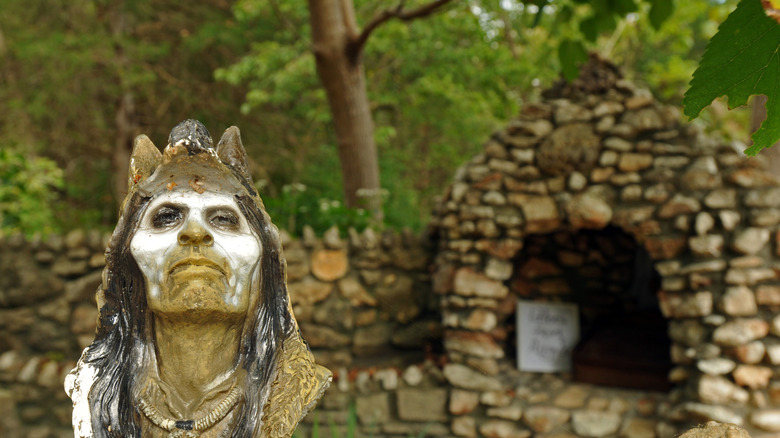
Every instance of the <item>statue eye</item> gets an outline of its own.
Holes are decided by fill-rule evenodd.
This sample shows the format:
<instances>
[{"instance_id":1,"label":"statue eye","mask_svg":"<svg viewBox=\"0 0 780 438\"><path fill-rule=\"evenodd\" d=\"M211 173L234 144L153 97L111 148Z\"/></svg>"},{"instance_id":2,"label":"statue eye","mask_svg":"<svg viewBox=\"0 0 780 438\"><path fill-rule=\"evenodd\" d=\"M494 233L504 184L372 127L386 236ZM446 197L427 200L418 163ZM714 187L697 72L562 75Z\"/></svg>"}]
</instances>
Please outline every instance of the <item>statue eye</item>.
<instances>
[{"instance_id":1,"label":"statue eye","mask_svg":"<svg viewBox=\"0 0 780 438\"><path fill-rule=\"evenodd\" d=\"M158 229L167 228L174 226L181 222L183 218L183 212L177 208L169 206L164 206L156 211L152 219L152 223L153 227Z\"/></svg>"},{"instance_id":2,"label":"statue eye","mask_svg":"<svg viewBox=\"0 0 780 438\"><path fill-rule=\"evenodd\" d=\"M238 230L240 222L238 216L234 212L227 210L217 210L212 212L209 219L209 223L216 228L230 231Z\"/></svg>"}]
</instances>

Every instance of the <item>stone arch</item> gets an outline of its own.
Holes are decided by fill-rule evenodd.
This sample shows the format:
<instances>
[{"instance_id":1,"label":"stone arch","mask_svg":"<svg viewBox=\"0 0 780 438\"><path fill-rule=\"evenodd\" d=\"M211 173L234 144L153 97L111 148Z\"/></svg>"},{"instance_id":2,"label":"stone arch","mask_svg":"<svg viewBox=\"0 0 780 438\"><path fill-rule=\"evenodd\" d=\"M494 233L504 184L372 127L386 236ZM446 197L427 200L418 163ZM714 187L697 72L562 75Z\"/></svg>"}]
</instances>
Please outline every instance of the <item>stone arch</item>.
<instances>
[{"instance_id":1,"label":"stone arch","mask_svg":"<svg viewBox=\"0 0 780 438\"><path fill-rule=\"evenodd\" d=\"M704 136L696 126L681 124L679 110L657 103L648 92L618 78L595 91L581 88L524 108L519 116L485 143L483 152L459 169L451 186L447 189L431 226L439 244L434 265L434 290L441 295L445 348L450 362L444 373L453 387L490 392L504 388L506 356L497 339L497 309L509 295L508 281L514 272L513 262L528 235L564 230L601 229L611 224L625 231L647 250L661 279L660 308L670 324L672 371L669 379L676 385L674 406L665 415L668 422L688 423L709 419L769 430L780 422L780 411L754 407L768 405L767 399L780 402L780 379L773 378L773 367L780 365L780 320L775 315L780 306L780 279L777 272L780 213L780 178L769 173L761 161L744 157L732 147ZM748 399L759 397L752 406Z\"/></svg>"}]
</instances>

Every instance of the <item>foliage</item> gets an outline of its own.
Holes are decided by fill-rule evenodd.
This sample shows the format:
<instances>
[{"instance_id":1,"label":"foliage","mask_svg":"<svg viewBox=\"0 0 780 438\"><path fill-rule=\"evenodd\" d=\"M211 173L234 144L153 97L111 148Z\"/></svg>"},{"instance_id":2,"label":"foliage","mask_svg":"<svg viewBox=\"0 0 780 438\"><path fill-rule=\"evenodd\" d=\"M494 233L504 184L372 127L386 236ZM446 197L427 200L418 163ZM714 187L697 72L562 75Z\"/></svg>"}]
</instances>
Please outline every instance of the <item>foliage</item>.
<instances>
[{"instance_id":1,"label":"foliage","mask_svg":"<svg viewBox=\"0 0 780 438\"><path fill-rule=\"evenodd\" d=\"M283 186L279 197L266 197L264 201L267 211L276 225L294 235L301 236L304 226L309 225L319 236L334 225L342 231L352 227L360 231L364 230L371 222L371 216L366 210L346 208L340 201L323 198L308 189L305 185L298 183Z\"/></svg>"},{"instance_id":2,"label":"foliage","mask_svg":"<svg viewBox=\"0 0 780 438\"><path fill-rule=\"evenodd\" d=\"M479 18L466 7L409 24L390 22L375 32L366 48L365 63L369 86L369 96L374 105L375 136L380 156L381 185L390 193L384 204L386 220L390 225L422 228L433 206L433 199L451 179L455 169L471 156L478 153L487 136L517 112L519 94L528 94L532 87L527 78L536 76L538 69L531 62L520 62L507 47L488 40Z\"/></svg>"},{"instance_id":3,"label":"foliage","mask_svg":"<svg viewBox=\"0 0 780 438\"><path fill-rule=\"evenodd\" d=\"M315 72L306 3L271 0L206 0L185 5L169 0L38 2L30 4L9 0L0 0L0 136L6 143L24 145L23 154L54 159L67 183L59 193L67 207L55 212L55 227L111 228L116 221L117 200L110 189L122 157L130 156L117 137L116 115L123 95L132 94L134 133L146 133L162 148L170 128L188 116L202 120L216 138L225 126L240 126L255 180L264 181L262 192L275 220L292 231L316 216L321 230L336 217L341 205L320 214L320 199L342 199L341 170L328 107ZM423 228L436 200L461 164L477 153L488 136L515 115L520 106L539 97L541 88L557 79L562 63L570 76L577 56L559 56L567 51L582 54L581 47L596 50L625 67L632 79L639 78L670 102L677 103L706 42L735 0L709 0L701 2L630 0L464 0L452 2L441 12L409 24L390 20L373 32L363 57L376 131L387 226ZM354 0L359 24L365 24L379 11L398 1ZM670 5L675 8L658 31L650 28L658 25ZM357 227L364 222L358 213L346 213ZM285 186L306 185L303 193L293 193ZM410 9L430 0L407 0ZM712 125L734 126L719 119ZM595 27L595 43L587 40Z\"/></svg>"},{"instance_id":4,"label":"foliage","mask_svg":"<svg viewBox=\"0 0 780 438\"><path fill-rule=\"evenodd\" d=\"M5 38L5 47L0 49L0 120L0 136L6 144L24 145L17 148L30 156L44 156L55 161L62 170L64 179L68 182L65 197L72 190L87 197L64 205L74 205L98 212L101 204L92 202L84 204L86 199L99 197L98 193L105 191L105 187L95 185L94 175L81 165L94 164L95 158L103 156L111 142L110 131L113 101L109 97L118 90L111 69L112 40L106 27L96 23L91 19L96 13L95 5L83 2L43 2L27 4L6 0L0 0L0 30ZM95 226L92 221L85 226ZM78 226L75 222L66 226Z\"/></svg>"},{"instance_id":5,"label":"foliage","mask_svg":"<svg viewBox=\"0 0 780 438\"><path fill-rule=\"evenodd\" d=\"M115 225L118 202L111 189L114 184L112 177L123 170L117 157L129 158L128 144L118 143L116 115L124 94L132 95L133 134L147 133L159 146L164 146L170 128L185 118L198 118L217 134L230 125L240 125L246 138L266 139L264 124L254 117L242 115L236 102L240 101L242 89L214 81L213 71L248 50L248 41L256 39L252 30L244 29L233 20L229 6L221 0L208 0L182 5L171 0L143 0L119 2L100 0L61 2L47 0L31 4L10 0L0 0L0 135L6 143L24 145L24 153L51 158L62 169L66 183L63 212L56 212L62 228L106 228ZM246 145L252 157L258 156L255 142Z\"/></svg>"},{"instance_id":6,"label":"foliage","mask_svg":"<svg viewBox=\"0 0 780 438\"><path fill-rule=\"evenodd\" d=\"M57 230L54 218L55 202L58 198L58 191L63 188L63 173L52 160L39 157L28 157L20 153L11 151L7 149L0 149L0 232L7 234L20 232L28 236L38 233L47 234Z\"/></svg>"},{"instance_id":7,"label":"foliage","mask_svg":"<svg viewBox=\"0 0 780 438\"><path fill-rule=\"evenodd\" d=\"M723 21L736 4L736 0L710 1L678 2L673 13L659 29L654 29L647 26L647 11L640 11L635 18L624 21L604 45L607 49L602 53L606 58L615 61L633 81L646 85L652 89L655 95L666 102L677 105L681 103L684 91L697 65L697 61L703 53L707 42L716 32L717 24Z\"/></svg>"},{"instance_id":8,"label":"foliage","mask_svg":"<svg viewBox=\"0 0 780 438\"><path fill-rule=\"evenodd\" d=\"M588 58L587 53L583 45L575 41L566 38L559 46L559 58L561 65L563 76L569 80L576 78L579 72L578 65L586 62Z\"/></svg>"},{"instance_id":9,"label":"foliage","mask_svg":"<svg viewBox=\"0 0 780 438\"><path fill-rule=\"evenodd\" d=\"M524 21L516 22L521 26L535 27L539 25L546 25L551 33L557 37L548 43L557 48L561 71L566 80L573 80L579 74L579 65L587 61L587 47L598 49L599 38L603 35L612 33L629 17L641 12L645 13L647 19L654 29L659 29L674 11L674 0L598 0L594 1L580 0L509 0L500 2L498 7L518 11L524 11L533 17L531 22ZM486 2L479 2L488 10L496 11L496 7L485 6Z\"/></svg>"},{"instance_id":10,"label":"foliage","mask_svg":"<svg viewBox=\"0 0 780 438\"><path fill-rule=\"evenodd\" d=\"M756 94L763 94L767 96L767 119L753 135L754 144L745 151L748 155L754 155L780 140L780 46L780 25L765 14L759 0L742 0L720 27L718 32L709 43L699 66L694 74L684 101L685 114L693 119L717 97L727 95L730 108L744 105L750 96Z\"/></svg>"},{"instance_id":11,"label":"foliage","mask_svg":"<svg viewBox=\"0 0 780 438\"><path fill-rule=\"evenodd\" d=\"M478 151L488 135L515 114L521 101L531 99L540 92L532 83L531 78L540 78L549 83L555 76L542 28L524 35L524 42L541 50L529 50L521 57L503 43L495 23L484 21L466 1L444 12L409 24L393 21L387 22L373 33L364 53L365 70L375 124L375 137L380 157L381 186L388 194L385 203L385 221L389 226L422 228L430 215L435 197L448 183L457 167ZM276 163L263 178L268 182L266 199L283 196L280 186L298 183L317 188L318 196L329 199L340 199L342 189L336 143L329 125L330 115L316 75L313 57L308 44L309 30L306 5L297 3L244 0L236 5L234 14L243 26L266 26L270 30L252 45L252 51L232 65L217 71L216 77L235 85L246 84L249 88L242 107L261 118L272 118L284 133L275 141L284 145L274 149ZM365 22L387 3L365 0L354 2L361 21ZM520 12L512 18L530 19ZM278 160L281 154L290 160Z\"/></svg>"}]
</instances>

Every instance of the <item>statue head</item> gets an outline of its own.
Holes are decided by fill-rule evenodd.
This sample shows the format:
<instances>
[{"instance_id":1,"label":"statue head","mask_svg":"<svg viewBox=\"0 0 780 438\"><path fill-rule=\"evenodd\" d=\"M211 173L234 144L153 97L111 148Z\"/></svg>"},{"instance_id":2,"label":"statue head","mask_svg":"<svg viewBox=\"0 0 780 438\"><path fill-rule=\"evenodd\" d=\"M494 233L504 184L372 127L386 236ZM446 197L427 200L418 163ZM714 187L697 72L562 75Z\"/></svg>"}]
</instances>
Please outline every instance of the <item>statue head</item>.
<instances>
[{"instance_id":1,"label":"statue head","mask_svg":"<svg viewBox=\"0 0 780 438\"><path fill-rule=\"evenodd\" d=\"M145 279L148 310L171 319L207 322L214 319L244 319L251 304L256 304L256 295L259 290L260 258L262 251L259 238L241 213L238 204L232 196L212 191L197 192L189 187L161 193L147 206L130 244L130 250Z\"/></svg>"},{"instance_id":2,"label":"statue head","mask_svg":"<svg viewBox=\"0 0 780 438\"><path fill-rule=\"evenodd\" d=\"M66 388L74 402L74 428L77 436L140 436L145 411L141 391L150 375L157 374L161 322L177 327L201 327L216 323L234 329L239 341L227 352L240 372L241 402L236 405L229 437L289 437L302 416L311 408L327 386L330 372L316 365L299 332L290 307L285 280L285 267L278 230L271 222L249 175L246 156L237 127L228 128L215 148L205 127L195 120L186 120L173 129L162 154L145 135L136 139L130 165L127 196L122 205L119 221L106 251L106 266L97 298L100 313L95 341L85 350L77 366L66 381Z\"/></svg>"}]
</instances>

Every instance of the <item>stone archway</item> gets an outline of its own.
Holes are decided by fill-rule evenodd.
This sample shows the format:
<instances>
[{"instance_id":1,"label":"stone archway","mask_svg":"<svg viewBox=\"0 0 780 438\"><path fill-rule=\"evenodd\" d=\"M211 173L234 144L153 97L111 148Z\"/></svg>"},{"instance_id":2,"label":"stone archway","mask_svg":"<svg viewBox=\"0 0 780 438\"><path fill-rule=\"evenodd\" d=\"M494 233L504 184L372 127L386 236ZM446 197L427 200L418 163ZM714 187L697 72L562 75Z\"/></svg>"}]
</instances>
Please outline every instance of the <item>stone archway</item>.
<instances>
[{"instance_id":1,"label":"stone archway","mask_svg":"<svg viewBox=\"0 0 780 438\"><path fill-rule=\"evenodd\" d=\"M454 409L453 431L486 435L508 418L490 414L490 399L497 393L509 394L509 405L518 407L523 426L512 425L520 434L525 427L538 432L528 409L540 408L517 394L524 391L523 382L512 382L505 371L511 364L501 343L500 310L511 299L509 281L515 274L515 260L529 235L615 226L629 234L648 252L661 279L659 306L669 323L673 368L668 377L676 387L668 398L660 401L665 407L653 427L658 436L704 419L735 423L759 430L774 430L780 422L780 411L770 407L780 402L780 379L774 380L773 367L780 365L780 319L774 316L780 308L780 283L776 269L778 260L777 235L780 218L780 179L768 173L759 161L740 156L733 148L709 139L692 126L681 125L679 111L656 103L650 94L617 77L606 75L597 88L587 88L587 77L572 86L559 88L551 99L525 107L519 116L486 143L483 152L461 168L445 195L433 224L439 247L434 268L434 289L441 295L445 348L450 362L444 370L458 400L478 393L473 409ZM586 404L565 412L555 411L561 427L579 433L575 414L589 416ZM618 427L629 427L624 416ZM590 67L584 70L593 74L599 67Z\"/></svg>"}]
</instances>

